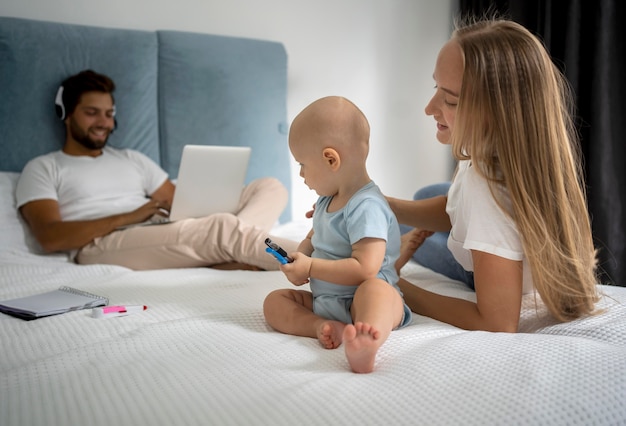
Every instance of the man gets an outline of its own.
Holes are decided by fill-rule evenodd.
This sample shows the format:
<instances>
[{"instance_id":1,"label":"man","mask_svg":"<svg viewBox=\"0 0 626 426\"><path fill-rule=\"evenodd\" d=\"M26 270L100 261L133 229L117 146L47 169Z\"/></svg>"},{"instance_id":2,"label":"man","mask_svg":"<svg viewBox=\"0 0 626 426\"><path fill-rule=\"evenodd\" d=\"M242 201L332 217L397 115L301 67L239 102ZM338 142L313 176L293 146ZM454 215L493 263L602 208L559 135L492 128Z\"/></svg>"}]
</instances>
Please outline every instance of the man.
<instances>
[{"instance_id":1,"label":"man","mask_svg":"<svg viewBox=\"0 0 626 426\"><path fill-rule=\"evenodd\" d=\"M134 269L153 269L210 266L221 268L243 268L278 269L278 263L265 252L264 238L286 205L288 192L276 178L263 178L250 183L244 190L237 214L216 214L196 219L188 219L155 226L121 227L146 221L155 216L167 216L172 203L175 187L164 170L146 156L134 150L118 149L107 146L108 137L115 127L114 82L107 76L87 70L65 79L56 99L57 111L66 128L66 139L62 149L30 160L22 172L16 190L17 206L45 252L69 251L78 264L104 263L124 266ZM296 242L271 237L287 249L296 249Z\"/></svg>"}]
</instances>

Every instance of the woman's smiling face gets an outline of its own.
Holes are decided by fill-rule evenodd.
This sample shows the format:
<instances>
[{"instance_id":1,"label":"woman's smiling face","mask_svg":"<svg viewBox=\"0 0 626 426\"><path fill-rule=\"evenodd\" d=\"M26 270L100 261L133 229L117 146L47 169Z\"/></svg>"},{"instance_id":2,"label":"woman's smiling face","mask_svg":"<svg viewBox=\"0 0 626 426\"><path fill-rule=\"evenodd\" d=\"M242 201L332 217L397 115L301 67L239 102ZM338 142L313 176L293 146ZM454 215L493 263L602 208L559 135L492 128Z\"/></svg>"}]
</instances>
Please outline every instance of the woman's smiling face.
<instances>
[{"instance_id":1,"label":"woman's smiling face","mask_svg":"<svg viewBox=\"0 0 626 426\"><path fill-rule=\"evenodd\" d=\"M461 89L463 74L463 59L460 47L455 41L450 41L442 47L439 53L433 75L436 91L425 109L426 115L432 115L437 123L437 138L442 144L450 144L450 136L453 129L456 113L457 106Z\"/></svg>"}]
</instances>

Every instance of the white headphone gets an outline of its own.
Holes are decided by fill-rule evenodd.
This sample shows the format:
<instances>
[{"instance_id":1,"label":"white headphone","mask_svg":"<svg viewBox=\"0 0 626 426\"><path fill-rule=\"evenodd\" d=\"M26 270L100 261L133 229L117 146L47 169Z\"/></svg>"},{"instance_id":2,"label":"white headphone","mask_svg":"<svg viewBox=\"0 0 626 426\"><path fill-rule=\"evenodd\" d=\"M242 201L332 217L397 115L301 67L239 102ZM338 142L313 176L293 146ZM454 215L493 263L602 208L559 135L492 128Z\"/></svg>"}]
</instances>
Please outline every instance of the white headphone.
<instances>
[{"instance_id":1,"label":"white headphone","mask_svg":"<svg viewBox=\"0 0 626 426\"><path fill-rule=\"evenodd\" d=\"M65 107L63 101L63 97L64 87L60 86L57 92L55 99L55 108L57 115L61 120L65 120L66 114Z\"/></svg>"},{"instance_id":2,"label":"white headphone","mask_svg":"<svg viewBox=\"0 0 626 426\"><path fill-rule=\"evenodd\" d=\"M59 119L63 121L66 117L66 111L65 106L63 100L64 86L61 85L58 90L55 99L55 107L56 113ZM114 118L114 127L111 132L117 128L117 119ZM115 105L113 105L113 109L112 114L115 118L116 110Z\"/></svg>"}]
</instances>

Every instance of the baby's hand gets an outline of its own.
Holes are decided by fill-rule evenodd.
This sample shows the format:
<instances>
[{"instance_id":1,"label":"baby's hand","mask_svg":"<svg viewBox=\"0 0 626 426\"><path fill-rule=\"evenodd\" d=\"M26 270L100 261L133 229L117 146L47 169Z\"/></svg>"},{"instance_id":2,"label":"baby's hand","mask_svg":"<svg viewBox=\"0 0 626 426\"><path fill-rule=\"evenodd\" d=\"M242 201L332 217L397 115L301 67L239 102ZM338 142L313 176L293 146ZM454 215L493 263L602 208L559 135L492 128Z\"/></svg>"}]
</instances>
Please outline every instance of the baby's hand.
<instances>
[{"instance_id":1,"label":"baby's hand","mask_svg":"<svg viewBox=\"0 0 626 426\"><path fill-rule=\"evenodd\" d=\"M296 252L290 255L295 261L280 266L280 268L292 284L299 286L308 283L312 260L313 259L299 252Z\"/></svg>"}]
</instances>

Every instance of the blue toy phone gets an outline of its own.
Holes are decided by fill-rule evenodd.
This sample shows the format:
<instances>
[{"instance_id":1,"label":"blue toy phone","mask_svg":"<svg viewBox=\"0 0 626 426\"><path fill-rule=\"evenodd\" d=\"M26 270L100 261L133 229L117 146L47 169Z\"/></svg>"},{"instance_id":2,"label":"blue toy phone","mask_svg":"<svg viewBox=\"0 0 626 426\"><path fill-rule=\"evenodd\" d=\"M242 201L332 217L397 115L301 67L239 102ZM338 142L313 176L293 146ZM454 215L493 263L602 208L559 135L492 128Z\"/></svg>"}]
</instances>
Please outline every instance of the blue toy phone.
<instances>
[{"instance_id":1,"label":"blue toy phone","mask_svg":"<svg viewBox=\"0 0 626 426\"><path fill-rule=\"evenodd\" d=\"M273 242L270 238L266 238L265 243L268 246L265 251L272 255L282 264L290 263L294 260L288 256L286 251L277 244Z\"/></svg>"}]
</instances>

